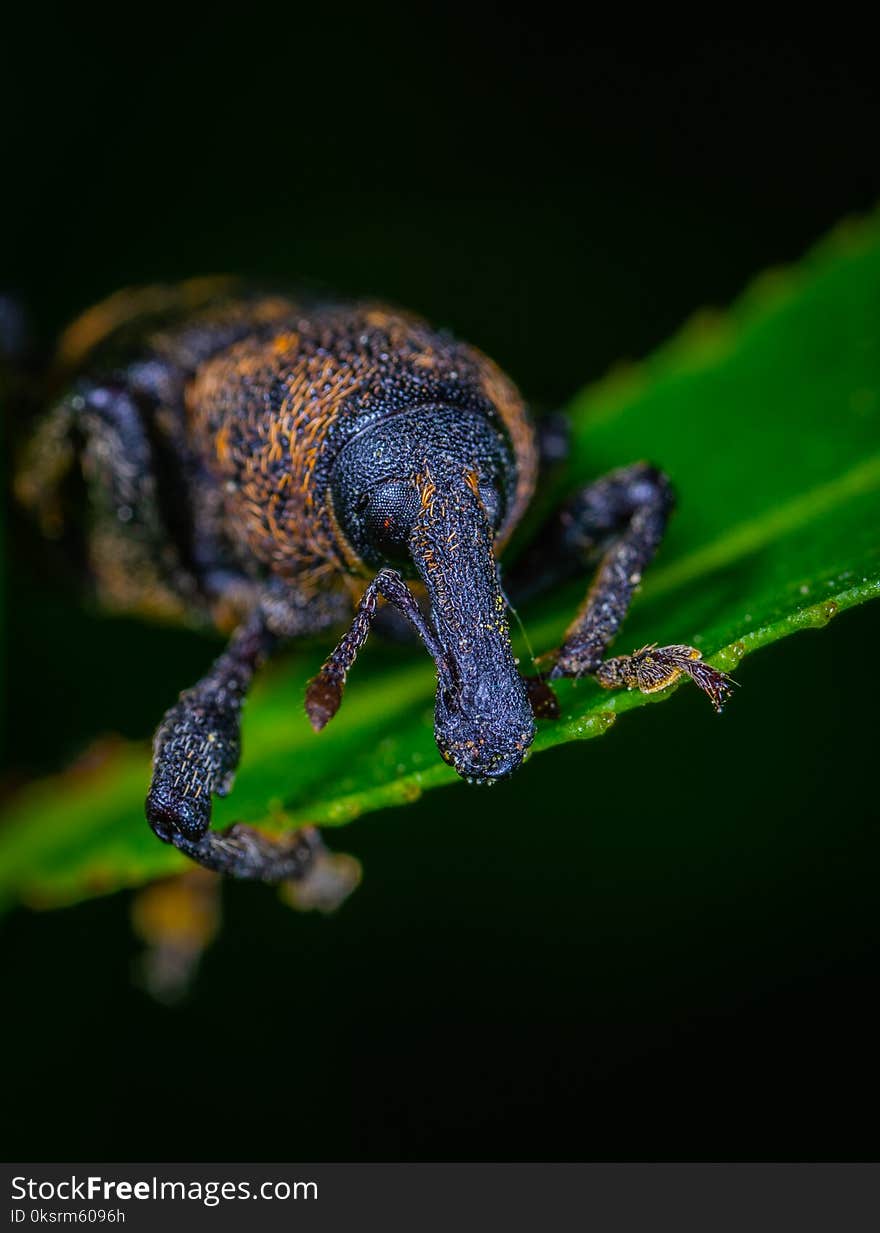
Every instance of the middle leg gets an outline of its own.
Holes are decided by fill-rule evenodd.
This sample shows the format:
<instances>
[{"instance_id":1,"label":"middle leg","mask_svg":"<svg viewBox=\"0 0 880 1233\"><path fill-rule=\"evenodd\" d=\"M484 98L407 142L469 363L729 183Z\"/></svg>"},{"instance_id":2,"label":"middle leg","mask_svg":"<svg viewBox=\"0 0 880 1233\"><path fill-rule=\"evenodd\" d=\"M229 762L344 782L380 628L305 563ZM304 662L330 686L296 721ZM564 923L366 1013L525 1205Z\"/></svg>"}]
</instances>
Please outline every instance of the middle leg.
<instances>
[{"instance_id":1,"label":"middle leg","mask_svg":"<svg viewBox=\"0 0 880 1233\"><path fill-rule=\"evenodd\" d=\"M647 694L662 690L686 673L706 694L719 712L733 685L728 676L704 663L697 649L683 644L645 647L627 656L605 657L625 617L635 591L662 538L675 501L668 477L647 463L639 463L614 472L582 490L566 504L521 565L528 571L530 562L542 565L539 578L524 576L526 590L572 574L601 555L596 577L555 658L548 679L592 675L603 688L636 688Z\"/></svg>"}]
</instances>

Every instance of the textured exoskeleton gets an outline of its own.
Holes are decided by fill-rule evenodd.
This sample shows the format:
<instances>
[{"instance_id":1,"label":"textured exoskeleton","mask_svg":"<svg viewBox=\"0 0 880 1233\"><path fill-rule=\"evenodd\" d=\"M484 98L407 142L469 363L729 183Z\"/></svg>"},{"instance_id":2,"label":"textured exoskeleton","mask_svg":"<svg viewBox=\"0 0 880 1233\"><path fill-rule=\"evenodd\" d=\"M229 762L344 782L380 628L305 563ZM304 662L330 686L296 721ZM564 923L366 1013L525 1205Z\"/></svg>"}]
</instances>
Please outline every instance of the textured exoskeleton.
<instances>
[{"instance_id":1,"label":"textured exoskeleton","mask_svg":"<svg viewBox=\"0 0 880 1233\"><path fill-rule=\"evenodd\" d=\"M589 593L544 679L521 677L512 652L498 558L534 493L543 448L515 386L485 355L414 316L377 303L305 303L286 295L242 291L225 279L122 292L83 315L62 337L57 361L61 393L35 434L18 480L19 492L52 533L64 526L66 477L80 472L88 490L87 559L100 599L117 610L200 619L232 633L229 645L202 680L182 694L158 726L146 813L155 833L210 869L271 881L312 877L324 856L321 840L312 827L279 840L239 824L222 833L210 830L212 796L228 792L239 757L241 709L256 669L281 642L348 624L348 629L306 692L306 710L316 730L324 726L339 707L347 674L382 601L408 620L437 665L435 733L441 756L469 781L486 782L508 775L521 764L535 735L534 715L553 715L551 678L589 673L607 688L661 689L685 672L720 708L730 683L688 646L653 647L612 659L606 653L662 536L674 500L666 477L647 463L632 464L577 492L545 526L505 583L507 592L532 590L600 562ZM545 441L559 445L557 422Z\"/></svg>"}]
</instances>

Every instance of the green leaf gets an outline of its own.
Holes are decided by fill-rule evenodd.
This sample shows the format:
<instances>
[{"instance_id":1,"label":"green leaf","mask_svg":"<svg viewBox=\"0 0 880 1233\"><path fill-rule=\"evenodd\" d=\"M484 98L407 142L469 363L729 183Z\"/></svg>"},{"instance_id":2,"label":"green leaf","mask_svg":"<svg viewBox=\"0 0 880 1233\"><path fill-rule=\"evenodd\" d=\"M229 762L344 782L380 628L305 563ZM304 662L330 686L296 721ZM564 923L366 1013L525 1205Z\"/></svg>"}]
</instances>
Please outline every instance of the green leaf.
<instances>
[{"instance_id":1,"label":"green leaf","mask_svg":"<svg viewBox=\"0 0 880 1233\"><path fill-rule=\"evenodd\" d=\"M652 641L694 643L715 665L732 670L743 657L799 629L821 626L841 611L880 593L880 218L842 225L795 269L761 276L727 315L703 312L645 363L622 367L575 399L570 409L575 429L572 462L541 501L544 509L564 491L625 463L648 457L670 472L680 495L680 508L655 568L649 571L619 645L625 650ZM316 738L302 713L303 686L322 658L320 649L294 656L263 676L246 710L243 764L232 796L216 804L215 826L243 819L275 830L310 822L335 827L378 808L413 801L426 789L457 781L439 758L432 737L433 670L427 659L411 652L371 646L355 667L340 715ZM185 866L181 856L152 838L141 813L150 764L146 746L120 744L92 755L91 763L26 789L8 812L0 831L0 897L51 906L149 880ZM562 684L562 720L540 726L535 754L561 743L600 735L625 712L669 696L607 693L586 681ZM540 651L557 644L579 597L571 586L524 615L531 645ZM693 706L706 706L706 723L718 722L694 689ZM772 696L773 680L768 674L762 687Z\"/></svg>"}]
</instances>

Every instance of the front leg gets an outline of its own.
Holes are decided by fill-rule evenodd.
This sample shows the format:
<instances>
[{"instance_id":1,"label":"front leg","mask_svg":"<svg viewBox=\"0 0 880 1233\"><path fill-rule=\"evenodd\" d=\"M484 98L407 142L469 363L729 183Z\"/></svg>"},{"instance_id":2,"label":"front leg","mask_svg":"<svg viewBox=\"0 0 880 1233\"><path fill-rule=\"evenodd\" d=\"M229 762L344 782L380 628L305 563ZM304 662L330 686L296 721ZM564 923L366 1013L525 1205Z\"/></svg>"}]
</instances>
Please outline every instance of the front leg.
<instances>
[{"instance_id":1,"label":"front leg","mask_svg":"<svg viewBox=\"0 0 880 1233\"><path fill-rule=\"evenodd\" d=\"M146 804L147 817L159 838L182 847L181 840L189 844L201 842L211 822L212 795L223 796L228 793L240 758L240 720L244 699L258 667L273 648L276 640L266 627L263 611L258 608L247 622L236 631L227 648L196 686L183 692L164 717L155 735L153 776Z\"/></svg>"},{"instance_id":2,"label":"front leg","mask_svg":"<svg viewBox=\"0 0 880 1233\"><path fill-rule=\"evenodd\" d=\"M165 716L154 738L153 776L146 802L146 816L156 835L208 869L240 878L270 882L307 881L304 898L309 899L311 883L322 907L340 901L352 889L350 860L341 864L326 849L317 830L313 826L276 839L239 823L222 832L210 831L212 797L229 793L241 751L240 725L243 703L257 669L277 644L280 636L272 631L273 609L260 605L233 636L228 646L196 686L184 692Z\"/></svg>"},{"instance_id":3,"label":"front leg","mask_svg":"<svg viewBox=\"0 0 880 1233\"><path fill-rule=\"evenodd\" d=\"M685 673L707 694L718 712L733 686L730 677L702 662L700 651L687 645L648 646L630 655L606 658L607 652L626 615L634 593L661 540L675 502L669 479L653 466L641 463L616 471L589 486L572 498L542 535L530 558L542 563L541 583L546 585L555 572L564 577L602 553L596 577L556 656L549 678L592 676L605 688L636 688L647 694L667 688Z\"/></svg>"}]
</instances>

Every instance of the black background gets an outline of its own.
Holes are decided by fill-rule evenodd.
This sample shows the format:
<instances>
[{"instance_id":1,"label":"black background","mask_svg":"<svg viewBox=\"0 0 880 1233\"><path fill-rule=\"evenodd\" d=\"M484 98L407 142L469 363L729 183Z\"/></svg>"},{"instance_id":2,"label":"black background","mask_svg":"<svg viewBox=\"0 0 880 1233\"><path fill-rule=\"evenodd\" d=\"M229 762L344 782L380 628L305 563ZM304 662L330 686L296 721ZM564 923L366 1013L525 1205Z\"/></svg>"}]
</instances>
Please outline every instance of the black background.
<instances>
[{"instance_id":1,"label":"black background","mask_svg":"<svg viewBox=\"0 0 880 1233\"><path fill-rule=\"evenodd\" d=\"M186 1005L170 1010L151 1002L130 979L137 951L122 895L44 917L19 910L4 927L5 1155L50 1158L401 1159L866 1158L876 1147L876 727L859 656L875 637L876 615L867 608L746 662L736 706L716 725L689 694L634 715L602 741L549 753L487 800L462 786L364 820L335 839L364 860L366 883L335 919L297 918L262 887L228 886L225 927ZM841 216L876 203L880 106L869 38L854 27L810 41L684 43L627 32L610 41L566 10L533 24L482 9L367 6L276 10L253 5L232 10L149 7L98 18L78 6L17 13L4 54L3 285L22 294L43 337L87 303L127 282L227 269L311 280L345 293L375 293L421 310L484 347L509 370L538 408L554 407L620 357L644 354L701 304L727 302L758 269L792 260ZM206 639L86 613L46 565L37 541L15 521L9 574L7 783L60 764L103 730L145 737L177 689L195 679L215 649Z\"/></svg>"}]
</instances>

